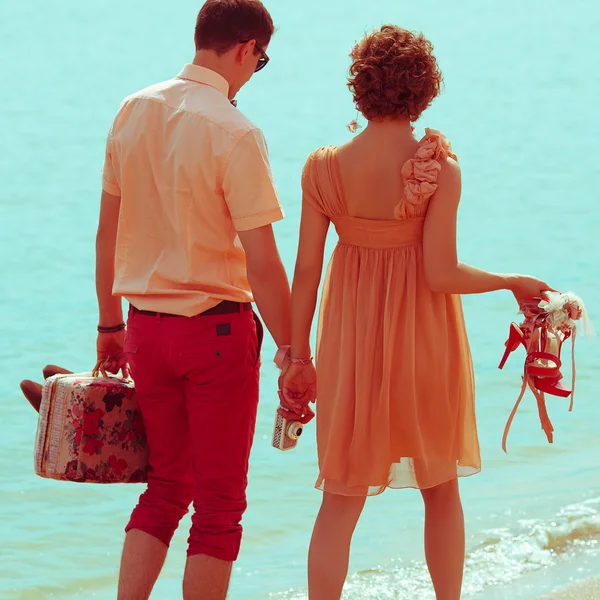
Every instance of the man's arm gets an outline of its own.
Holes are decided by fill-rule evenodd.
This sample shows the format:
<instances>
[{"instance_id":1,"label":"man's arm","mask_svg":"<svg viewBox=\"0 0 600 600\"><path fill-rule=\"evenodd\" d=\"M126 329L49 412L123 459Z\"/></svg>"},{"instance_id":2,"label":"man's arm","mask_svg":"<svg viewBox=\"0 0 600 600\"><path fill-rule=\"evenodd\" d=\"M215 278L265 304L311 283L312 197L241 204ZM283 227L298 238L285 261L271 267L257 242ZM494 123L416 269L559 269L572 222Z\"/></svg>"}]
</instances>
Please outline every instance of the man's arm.
<instances>
[{"instance_id":1,"label":"man's arm","mask_svg":"<svg viewBox=\"0 0 600 600\"><path fill-rule=\"evenodd\" d=\"M289 282L279 254L271 224L260 228L239 232L238 234L246 254L248 279L259 311L267 327L278 347L289 345L291 341L290 329L291 325L290 294Z\"/></svg>"},{"instance_id":2,"label":"man's arm","mask_svg":"<svg viewBox=\"0 0 600 600\"><path fill-rule=\"evenodd\" d=\"M96 239L96 288L99 311L99 325L105 327L112 327L123 322L122 302L120 297L113 296L112 292L115 274L114 269L117 233L120 204L120 197L112 195L107 192L102 191L99 224Z\"/></svg>"},{"instance_id":3,"label":"man's arm","mask_svg":"<svg viewBox=\"0 0 600 600\"><path fill-rule=\"evenodd\" d=\"M259 311L278 347L290 345L290 294L289 283L279 255L272 228L272 223L283 218L283 214L272 177L265 140L259 129L252 129L239 140L229 159L224 175L223 184L224 196L239 237L246 254L247 273L251 289Z\"/></svg>"}]
</instances>

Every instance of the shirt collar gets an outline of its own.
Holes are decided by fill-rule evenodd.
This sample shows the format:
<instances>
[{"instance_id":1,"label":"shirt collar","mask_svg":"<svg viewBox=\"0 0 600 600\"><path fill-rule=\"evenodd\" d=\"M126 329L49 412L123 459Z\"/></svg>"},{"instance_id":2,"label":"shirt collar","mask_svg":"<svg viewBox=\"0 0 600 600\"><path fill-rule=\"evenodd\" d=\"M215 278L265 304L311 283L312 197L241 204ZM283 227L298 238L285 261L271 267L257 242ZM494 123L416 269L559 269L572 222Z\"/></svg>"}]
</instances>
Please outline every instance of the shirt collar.
<instances>
[{"instance_id":1,"label":"shirt collar","mask_svg":"<svg viewBox=\"0 0 600 600\"><path fill-rule=\"evenodd\" d=\"M198 83L208 85L216 89L228 98L229 92L229 84L226 79L216 72L207 68L192 64L186 64L177 77L183 79L194 81Z\"/></svg>"}]
</instances>

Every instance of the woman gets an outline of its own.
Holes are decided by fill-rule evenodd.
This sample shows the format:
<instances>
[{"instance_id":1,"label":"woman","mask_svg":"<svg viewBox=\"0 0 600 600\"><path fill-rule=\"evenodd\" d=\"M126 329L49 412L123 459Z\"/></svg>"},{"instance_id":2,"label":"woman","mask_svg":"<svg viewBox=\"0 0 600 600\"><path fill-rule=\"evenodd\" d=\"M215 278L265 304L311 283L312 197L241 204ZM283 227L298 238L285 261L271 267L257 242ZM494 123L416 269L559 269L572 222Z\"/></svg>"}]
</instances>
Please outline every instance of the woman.
<instances>
[{"instance_id":1,"label":"woman","mask_svg":"<svg viewBox=\"0 0 600 600\"><path fill-rule=\"evenodd\" d=\"M489 273L457 261L456 224L461 188L460 168L445 136L430 129L421 141L414 139L412 125L439 93L442 78L429 40L390 24L366 36L353 50L349 84L357 107L369 124L362 133L344 146L319 149L310 156L303 172L303 203L299 248L293 287L293 315L291 363L281 382L286 408L304 413L307 402L318 396L317 437L320 472L316 487L324 492L309 551L309 592L311 600L339 600L347 571L351 538L367 496L379 494L387 488L419 488L425 503L425 547L427 562L438 600L457 600L460 596L464 557L464 523L457 479L480 471L480 455L475 418L473 368L459 295L510 289L518 301L541 294L550 287L534 277ZM321 274L326 234L332 222L340 238L329 267L323 293L319 324L316 372L311 360L309 339Z\"/></svg>"}]
</instances>

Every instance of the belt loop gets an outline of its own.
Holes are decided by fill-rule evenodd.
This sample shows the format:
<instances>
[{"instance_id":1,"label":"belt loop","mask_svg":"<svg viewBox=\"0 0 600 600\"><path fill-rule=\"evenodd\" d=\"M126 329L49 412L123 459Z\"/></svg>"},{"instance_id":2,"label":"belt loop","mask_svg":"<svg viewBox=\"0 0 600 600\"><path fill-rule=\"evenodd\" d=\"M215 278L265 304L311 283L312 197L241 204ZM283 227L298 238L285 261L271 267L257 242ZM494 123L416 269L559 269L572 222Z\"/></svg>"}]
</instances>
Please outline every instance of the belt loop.
<instances>
[{"instance_id":1,"label":"belt loop","mask_svg":"<svg viewBox=\"0 0 600 600\"><path fill-rule=\"evenodd\" d=\"M239 311L240 313L244 312L244 303L240 302L239 305Z\"/></svg>"}]
</instances>

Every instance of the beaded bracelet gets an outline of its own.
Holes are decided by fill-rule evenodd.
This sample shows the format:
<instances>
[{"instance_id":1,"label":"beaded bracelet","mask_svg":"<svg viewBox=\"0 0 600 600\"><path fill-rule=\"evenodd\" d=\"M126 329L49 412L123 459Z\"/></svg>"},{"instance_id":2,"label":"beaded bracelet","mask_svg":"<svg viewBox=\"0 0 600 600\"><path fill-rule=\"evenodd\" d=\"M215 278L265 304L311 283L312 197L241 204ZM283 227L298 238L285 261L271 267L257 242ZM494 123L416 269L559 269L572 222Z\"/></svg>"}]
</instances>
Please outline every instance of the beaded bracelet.
<instances>
[{"instance_id":1,"label":"beaded bracelet","mask_svg":"<svg viewBox=\"0 0 600 600\"><path fill-rule=\"evenodd\" d=\"M308 358L299 358L289 357L289 359L290 363L294 364L307 365L311 364L313 360L312 356Z\"/></svg>"},{"instance_id":2,"label":"beaded bracelet","mask_svg":"<svg viewBox=\"0 0 600 600\"><path fill-rule=\"evenodd\" d=\"M125 329L126 327L125 323L123 322L115 326L107 327L98 325L97 329L99 333L116 333L121 331Z\"/></svg>"}]
</instances>

